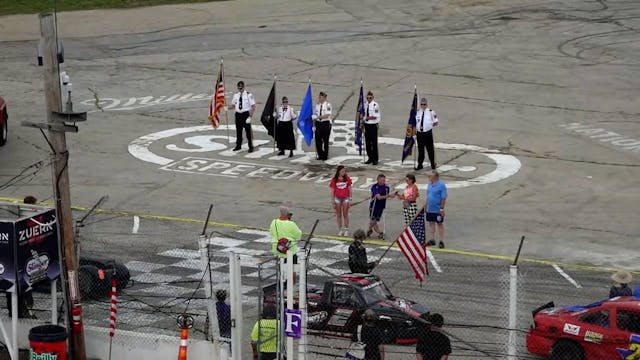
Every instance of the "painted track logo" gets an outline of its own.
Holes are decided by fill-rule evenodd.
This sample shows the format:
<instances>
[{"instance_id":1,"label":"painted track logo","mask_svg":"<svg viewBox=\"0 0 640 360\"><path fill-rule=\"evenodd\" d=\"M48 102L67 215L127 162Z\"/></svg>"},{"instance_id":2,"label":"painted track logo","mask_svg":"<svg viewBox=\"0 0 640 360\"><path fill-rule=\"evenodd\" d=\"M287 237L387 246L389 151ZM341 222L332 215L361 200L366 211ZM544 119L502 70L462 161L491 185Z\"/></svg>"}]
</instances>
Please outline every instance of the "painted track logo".
<instances>
[{"instance_id":1,"label":"painted track logo","mask_svg":"<svg viewBox=\"0 0 640 360\"><path fill-rule=\"evenodd\" d=\"M340 163L350 168L355 190L368 190L373 183L378 172L385 172L391 185L399 189L404 187L404 174L413 171L413 161L382 159L377 167L368 167L362 164L363 158L353 144L354 121L335 120L330 140L330 159L323 163L316 161L316 152L304 145L300 135L293 157L275 155L271 140L266 140L266 129L260 125L253 127L255 152L247 153L245 144L242 151L235 152L231 150L235 145L235 136L230 136L227 143L227 126L221 125L217 130L207 125L168 129L142 136L132 141L128 147L129 153L136 158L160 166L161 170L183 173L236 178L284 180L321 184L327 184L333 175L333 168ZM494 183L515 175L521 167L520 161L514 156L475 145L436 143L436 147L439 151L438 157L442 159L445 152L452 155L438 167L440 173L448 175L447 184L448 188L459 188ZM399 155L405 139L378 137L382 155ZM229 134L235 134L235 126L229 125ZM366 176L370 170L377 173Z\"/></svg>"}]
</instances>

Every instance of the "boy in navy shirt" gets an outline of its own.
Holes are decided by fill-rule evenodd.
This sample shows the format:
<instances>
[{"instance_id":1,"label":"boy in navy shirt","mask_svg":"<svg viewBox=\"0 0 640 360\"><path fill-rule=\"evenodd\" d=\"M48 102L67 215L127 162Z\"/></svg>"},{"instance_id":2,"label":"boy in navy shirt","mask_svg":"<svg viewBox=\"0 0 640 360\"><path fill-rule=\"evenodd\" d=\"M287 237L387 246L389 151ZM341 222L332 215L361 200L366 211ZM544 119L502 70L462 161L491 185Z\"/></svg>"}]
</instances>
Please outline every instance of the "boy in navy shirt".
<instances>
[{"instance_id":1,"label":"boy in navy shirt","mask_svg":"<svg viewBox=\"0 0 640 360\"><path fill-rule=\"evenodd\" d=\"M367 232L367 237L370 237L375 229L379 239L384 239L384 233L379 229L378 223L382 217L383 212L386 206L386 200L390 195L390 189L388 185L386 185L386 176L382 173L378 175L376 184L372 185L371 190L371 198L369 206L369 217L370 219L369 228Z\"/></svg>"}]
</instances>

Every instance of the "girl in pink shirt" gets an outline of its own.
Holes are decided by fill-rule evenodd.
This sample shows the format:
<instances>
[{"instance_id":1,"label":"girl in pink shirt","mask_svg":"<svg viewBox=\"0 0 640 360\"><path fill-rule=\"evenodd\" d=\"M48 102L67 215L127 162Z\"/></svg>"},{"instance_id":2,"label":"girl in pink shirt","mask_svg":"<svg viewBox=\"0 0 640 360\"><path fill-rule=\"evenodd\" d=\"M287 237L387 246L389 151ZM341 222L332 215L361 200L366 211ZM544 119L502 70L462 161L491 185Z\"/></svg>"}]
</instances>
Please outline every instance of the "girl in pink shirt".
<instances>
[{"instance_id":1,"label":"girl in pink shirt","mask_svg":"<svg viewBox=\"0 0 640 360\"><path fill-rule=\"evenodd\" d=\"M333 206L336 213L336 218L339 231L338 232L338 236L348 236L349 218L349 211L352 195L352 180L347 174L345 167L341 165L336 168L336 172L330 183L331 193L331 205Z\"/></svg>"}]
</instances>

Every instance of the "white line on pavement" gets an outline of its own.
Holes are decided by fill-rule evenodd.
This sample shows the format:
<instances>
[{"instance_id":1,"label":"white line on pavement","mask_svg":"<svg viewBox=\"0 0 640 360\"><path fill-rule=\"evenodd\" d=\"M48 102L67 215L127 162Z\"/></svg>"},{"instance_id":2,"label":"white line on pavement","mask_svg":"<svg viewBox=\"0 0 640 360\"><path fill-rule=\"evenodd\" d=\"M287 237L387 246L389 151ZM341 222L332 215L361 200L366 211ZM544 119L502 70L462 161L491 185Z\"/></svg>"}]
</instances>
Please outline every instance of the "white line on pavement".
<instances>
[{"instance_id":1,"label":"white line on pavement","mask_svg":"<svg viewBox=\"0 0 640 360\"><path fill-rule=\"evenodd\" d=\"M569 282L577 288L582 288L582 286L575 280L571 277L560 267L556 264L552 264L553 268L563 277Z\"/></svg>"},{"instance_id":2,"label":"white line on pavement","mask_svg":"<svg viewBox=\"0 0 640 360\"><path fill-rule=\"evenodd\" d=\"M432 251L427 250L426 253L430 261L434 268L438 273L442 273L442 269L441 268L436 261L435 258L431 252Z\"/></svg>"},{"instance_id":3,"label":"white line on pavement","mask_svg":"<svg viewBox=\"0 0 640 360\"><path fill-rule=\"evenodd\" d=\"M134 220L133 223L132 234L137 234L139 230L140 223L140 219L139 216L134 216L133 219Z\"/></svg>"}]
</instances>

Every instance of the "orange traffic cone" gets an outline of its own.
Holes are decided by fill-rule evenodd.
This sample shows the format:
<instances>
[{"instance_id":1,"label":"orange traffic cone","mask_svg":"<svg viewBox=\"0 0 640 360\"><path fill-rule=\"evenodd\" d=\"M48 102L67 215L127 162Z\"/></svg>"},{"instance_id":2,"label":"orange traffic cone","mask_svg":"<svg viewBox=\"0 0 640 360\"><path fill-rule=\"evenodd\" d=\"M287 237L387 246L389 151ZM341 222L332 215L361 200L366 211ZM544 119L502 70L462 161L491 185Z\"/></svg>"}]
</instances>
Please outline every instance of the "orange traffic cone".
<instances>
[{"instance_id":1,"label":"orange traffic cone","mask_svg":"<svg viewBox=\"0 0 640 360\"><path fill-rule=\"evenodd\" d=\"M184 327L181 330L181 335L179 351L178 356L178 360L187 360L187 347L188 335L189 331L188 328Z\"/></svg>"}]
</instances>

